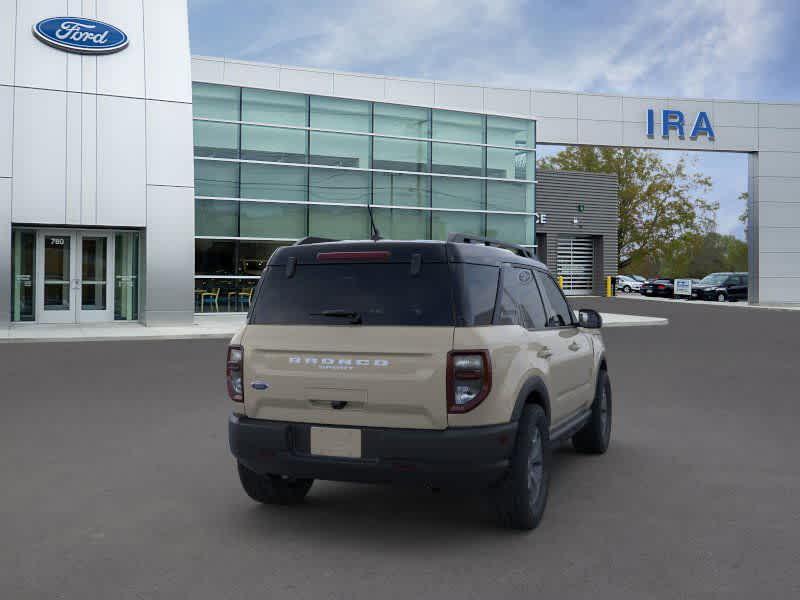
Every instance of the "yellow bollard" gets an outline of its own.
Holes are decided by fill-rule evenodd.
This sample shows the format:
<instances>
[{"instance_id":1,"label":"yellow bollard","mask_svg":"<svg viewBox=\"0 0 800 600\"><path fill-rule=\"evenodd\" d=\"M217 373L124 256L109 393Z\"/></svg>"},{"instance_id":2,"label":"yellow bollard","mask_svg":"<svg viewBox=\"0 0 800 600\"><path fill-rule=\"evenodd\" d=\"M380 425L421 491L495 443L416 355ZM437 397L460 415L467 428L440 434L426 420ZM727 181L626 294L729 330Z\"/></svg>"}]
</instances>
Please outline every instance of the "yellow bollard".
<instances>
[{"instance_id":1,"label":"yellow bollard","mask_svg":"<svg viewBox=\"0 0 800 600\"><path fill-rule=\"evenodd\" d=\"M607 276L606 281L606 297L611 297L612 295L612 278L611 276Z\"/></svg>"},{"instance_id":2,"label":"yellow bollard","mask_svg":"<svg viewBox=\"0 0 800 600\"><path fill-rule=\"evenodd\" d=\"M564 281L564 277L561 275L559 275L557 280L558 282L559 288L563 289Z\"/></svg>"}]
</instances>

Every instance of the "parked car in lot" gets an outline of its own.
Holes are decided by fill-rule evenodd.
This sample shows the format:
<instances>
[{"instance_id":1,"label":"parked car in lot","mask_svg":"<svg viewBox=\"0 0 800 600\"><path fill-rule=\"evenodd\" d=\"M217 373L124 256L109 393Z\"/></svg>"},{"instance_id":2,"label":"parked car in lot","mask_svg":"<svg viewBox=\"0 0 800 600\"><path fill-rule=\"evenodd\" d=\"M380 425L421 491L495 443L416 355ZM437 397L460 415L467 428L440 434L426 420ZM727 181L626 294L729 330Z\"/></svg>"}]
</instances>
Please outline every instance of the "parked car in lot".
<instances>
[{"instance_id":1,"label":"parked car in lot","mask_svg":"<svg viewBox=\"0 0 800 600\"><path fill-rule=\"evenodd\" d=\"M692 298L702 300L715 300L720 302L742 300L746 300L748 295L748 273L740 272L723 272L709 274L698 283L692 285Z\"/></svg>"},{"instance_id":2,"label":"parked car in lot","mask_svg":"<svg viewBox=\"0 0 800 600\"><path fill-rule=\"evenodd\" d=\"M671 298L674 294L674 280L670 279L656 279L646 283L641 286L640 293L646 296Z\"/></svg>"},{"instance_id":3,"label":"parked car in lot","mask_svg":"<svg viewBox=\"0 0 800 600\"><path fill-rule=\"evenodd\" d=\"M618 275L616 279L616 290L627 293L638 292L644 283L631 276L625 275Z\"/></svg>"},{"instance_id":4,"label":"parked car in lot","mask_svg":"<svg viewBox=\"0 0 800 600\"><path fill-rule=\"evenodd\" d=\"M316 479L375 483L414 482L426 486L485 487L492 494L500 523L519 529L534 529L544 514L552 465L550 450L568 438L579 453L604 454L611 434L611 390L601 332L602 317L594 310L573 311L551 274L526 248L455 233L446 241L335 241L310 238L275 251L262 274L245 327L232 338L227 361L227 387L233 410L229 423L229 441L243 489L253 499L264 504L294 504L302 501Z\"/></svg>"}]
</instances>

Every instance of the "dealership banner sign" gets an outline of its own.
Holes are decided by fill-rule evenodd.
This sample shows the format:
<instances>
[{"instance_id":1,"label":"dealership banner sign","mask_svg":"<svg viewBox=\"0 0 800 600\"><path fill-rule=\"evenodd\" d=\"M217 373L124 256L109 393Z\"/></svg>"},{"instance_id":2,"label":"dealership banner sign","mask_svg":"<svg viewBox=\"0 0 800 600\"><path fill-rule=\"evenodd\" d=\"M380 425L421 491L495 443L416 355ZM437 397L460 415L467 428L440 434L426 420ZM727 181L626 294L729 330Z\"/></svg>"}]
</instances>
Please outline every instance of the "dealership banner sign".
<instances>
[{"instance_id":1,"label":"dealership banner sign","mask_svg":"<svg viewBox=\"0 0 800 600\"><path fill-rule=\"evenodd\" d=\"M92 19L77 17L52 17L40 21L33 26L33 34L42 42L60 50L76 53L97 55L117 52L125 48L129 42L127 34L113 25Z\"/></svg>"},{"instance_id":2,"label":"dealership banner sign","mask_svg":"<svg viewBox=\"0 0 800 600\"><path fill-rule=\"evenodd\" d=\"M674 295L679 296L692 296L692 279L675 279L674 284Z\"/></svg>"}]
</instances>

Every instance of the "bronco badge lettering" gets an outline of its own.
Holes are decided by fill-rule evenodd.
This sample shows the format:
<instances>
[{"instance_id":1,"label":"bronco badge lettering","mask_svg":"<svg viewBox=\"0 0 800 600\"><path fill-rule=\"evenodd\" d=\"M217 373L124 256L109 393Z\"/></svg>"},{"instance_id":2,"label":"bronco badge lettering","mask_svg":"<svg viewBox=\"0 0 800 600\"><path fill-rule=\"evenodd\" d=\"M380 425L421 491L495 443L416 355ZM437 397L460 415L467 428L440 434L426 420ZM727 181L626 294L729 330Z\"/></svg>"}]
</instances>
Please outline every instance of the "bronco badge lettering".
<instances>
[{"instance_id":1,"label":"bronco badge lettering","mask_svg":"<svg viewBox=\"0 0 800 600\"><path fill-rule=\"evenodd\" d=\"M295 365L303 365L316 366L321 369L338 370L352 370L356 367L386 367L390 366L390 361L383 359L364 359L323 357L309 356L311 357L289 356L289 363Z\"/></svg>"}]
</instances>

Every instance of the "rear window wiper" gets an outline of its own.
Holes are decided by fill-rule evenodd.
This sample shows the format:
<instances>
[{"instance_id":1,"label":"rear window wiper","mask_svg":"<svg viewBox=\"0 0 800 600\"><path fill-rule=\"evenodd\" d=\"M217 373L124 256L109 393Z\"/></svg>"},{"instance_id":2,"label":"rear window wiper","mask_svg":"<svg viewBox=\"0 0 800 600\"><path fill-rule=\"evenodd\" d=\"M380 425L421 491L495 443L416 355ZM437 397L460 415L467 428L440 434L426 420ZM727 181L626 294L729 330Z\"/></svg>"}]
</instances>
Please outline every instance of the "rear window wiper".
<instances>
[{"instance_id":1,"label":"rear window wiper","mask_svg":"<svg viewBox=\"0 0 800 600\"><path fill-rule=\"evenodd\" d=\"M362 324L362 319L360 313L341 309L330 309L315 313L308 313L312 316L321 316L339 318L345 318L350 319L350 324Z\"/></svg>"}]
</instances>

